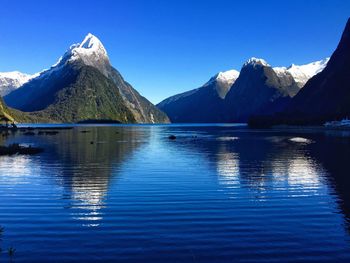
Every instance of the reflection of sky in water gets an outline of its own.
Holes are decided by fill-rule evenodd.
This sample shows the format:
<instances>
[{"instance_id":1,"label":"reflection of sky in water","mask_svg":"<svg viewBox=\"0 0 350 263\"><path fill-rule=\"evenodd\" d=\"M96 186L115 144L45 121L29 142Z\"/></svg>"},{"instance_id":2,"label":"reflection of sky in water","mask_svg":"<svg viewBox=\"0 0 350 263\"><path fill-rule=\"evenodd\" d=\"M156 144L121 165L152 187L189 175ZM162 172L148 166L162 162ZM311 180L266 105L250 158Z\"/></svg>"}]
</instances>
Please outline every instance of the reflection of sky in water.
<instances>
[{"instance_id":1,"label":"reflection of sky in water","mask_svg":"<svg viewBox=\"0 0 350 263\"><path fill-rule=\"evenodd\" d=\"M301 191L310 192L310 193L316 191L322 184L321 180L319 176L320 171L317 170L317 165L311 160L306 157L297 157L292 159L285 163L283 162L279 163L279 162L272 163L273 165L273 175L276 182L281 181L286 181L290 187L298 187Z\"/></svg>"},{"instance_id":2,"label":"reflection of sky in water","mask_svg":"<svg viewBox=\"0 0 350 263\"><path fill-rule=\"evenodd\" d=\"M330 184L325 178L327 166L309 149L320 142L314 138L309 140L306 135L280 135L272 134L256 135L256 131L233 132L219 128L184 129L151 126L134 128L110 128L83 134L78 131L63 131L52 137L25 137L27 142L44 146L47 150L39 156L22 156L0 157L0 222L9 230L11 241L18 246L18 260L29 258L32 262L43 261L43 257L64 257L67 263L77 254L84 262L101 257L106 262L121 259L132 262L142 262L145 257L150 262L168 262L170 256L176 257L178 262L193 262L192 254L200 261L209 254L214 255L217 262L230 262L236 257L245 261L257 261L263 254L267 261L282 261L285 256L296 261L306 255L311 255L308 259L317 259L321 253L325 262L335 255L342 259L349 259L349 242L343 214L337 203L337 197L328 191ZM169 134L175 134L178 138L173 141L168 140ZM322 254L321 250L326 248L328 253Z\"/></svg>"},{"instance_id":3,"label":"reflection of sky in water","mask_svg":"<svg viewBox=\"0 0 350 263\"><path fill-rule=\"evenodd\" d=\"M104 206L104 199L106 195L107 191L107 181L104 185L101 181L97 185L95 181L89 182L90 181L84 182L79 181L75 182L73 181L71 186L72 196L72 208L78 209L78 212L74 212L73 215L74 219L84 221L83 225L90 226L97 226L100 224L97 222L103 219L102 214L100 211ZM89 222L93 221L94 223Z\"/></svg>"},{"instance_id":4,"label":"reflection of sky in water","mask_svg":"<svg viewBox=\"0 0 350 263\"><path fill-rule=\"evenodd\" d=\"M227 187L231 187L230 186L239 184L239 159L237 154L235 153L219 153L218 156L217 167L217 171L220 177L219 178L221 183L227 185Z\"/></svg>"},{"instance_id":5,"label":"reflection of sky in water","mask_svg":"<svg viewBox=\"0 0 350 263\"><path fill-rule=\"evenodd\" d=\"M222 146L218 148L217 159L217 172L219 177L219 183L227 189L231 189L231 192L240 187L247 187L252 191L256 191L256 198L263 200L266 196L263 194L268 191L291 191L290 197L293 197L293 190L297 190L296 196L305 196L317 194L320 191L324 191L324 183L323 178L325 174L318 163L307 156L302 147L312 142L311 140L300 137L284 138L270 137L266 139L271 142L271 150L274 146L280 147L276 153L272 153L266 155L266 160L250 160L240 159L240 152L235 152L233 147L228 151L229 147ZM281 143L287 140L291 142L290 148L284 150L285 145ZM232 192L230 196L235 196Z\"/></svg>"},{"instance_id":6,"label":"reflection of sky in water","mask_svg":"<svg viewBox=\"0 0 350 263\"><path fill-rule=\"evenodd\" d=\"M28 184L32 183L33 177L39 177L42 172L41 167L38 162L34 159L27 156L23 156L19 155L18 156L14 155L15 156L0 156L0 172L2 176L0 176L0 182L4 183L13 184Z\"/></svg>"}]
</instances>

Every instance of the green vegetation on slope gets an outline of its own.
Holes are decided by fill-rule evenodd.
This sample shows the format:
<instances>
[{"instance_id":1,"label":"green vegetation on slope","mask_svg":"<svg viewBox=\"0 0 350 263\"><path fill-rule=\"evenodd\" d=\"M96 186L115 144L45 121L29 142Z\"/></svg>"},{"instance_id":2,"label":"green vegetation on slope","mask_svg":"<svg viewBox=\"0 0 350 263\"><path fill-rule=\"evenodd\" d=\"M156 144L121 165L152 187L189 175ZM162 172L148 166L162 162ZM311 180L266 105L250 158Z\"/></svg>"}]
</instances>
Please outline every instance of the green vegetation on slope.
<instances>
[{"instance_id":1,"label":"green vegetation on slope","mask_svg":"<svg viewBox=\"0 0 350 263\"><path fill-rule=\"evenodd\" d=\"M14 122L14 119L9 112L9 109L8 109L3 101L3 100L0 96L0 118L5 118L12 122L13 120Z\"/></svg>"},{"instance_id":2,"label":"green vegetation on slope","mask_svg":"<svg viewBox=\"0 0 350 263\"><path fill-rule=\"evenodd\" d=\"M12 110L13 114L19 122L55 122L72 123L87 120L97 120L101 119L106 120L117 121L123 123L133 123L135 120L131 112L125 105L117 87L112 81L107 78L95 68L88 66L83 66L78 69L77 77L72 80L70 84L62 89L58 90L55 94L53 103L44 109L39 111L22 113L16 110Z\"/></svg>"}]
</instances>

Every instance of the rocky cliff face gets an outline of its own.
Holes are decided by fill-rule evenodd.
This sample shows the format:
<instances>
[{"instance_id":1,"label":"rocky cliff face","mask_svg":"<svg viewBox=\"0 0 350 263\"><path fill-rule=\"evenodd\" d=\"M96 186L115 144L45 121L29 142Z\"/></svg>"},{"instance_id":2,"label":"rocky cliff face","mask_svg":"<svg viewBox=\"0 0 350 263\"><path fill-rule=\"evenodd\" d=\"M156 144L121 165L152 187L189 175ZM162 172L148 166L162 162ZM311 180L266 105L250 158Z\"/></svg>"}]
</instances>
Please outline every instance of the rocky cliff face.
<instances>
[{"instance_id":1,"label":"rocky cliff face","mask_svg":"<svg viewBox=\"0 0 350 263\"><path fill-rule=\"evenodd\" d=\"M260 113L267 114L273 112L283 106L290 98L289 90L297 84L292 80L279 77L267 62L261 59L250 58L243 66L239 77L233 85L226 97L225 101L225 105L227 113L227 122L246 122L250 116Z\"/></svg>"}]
</instances>

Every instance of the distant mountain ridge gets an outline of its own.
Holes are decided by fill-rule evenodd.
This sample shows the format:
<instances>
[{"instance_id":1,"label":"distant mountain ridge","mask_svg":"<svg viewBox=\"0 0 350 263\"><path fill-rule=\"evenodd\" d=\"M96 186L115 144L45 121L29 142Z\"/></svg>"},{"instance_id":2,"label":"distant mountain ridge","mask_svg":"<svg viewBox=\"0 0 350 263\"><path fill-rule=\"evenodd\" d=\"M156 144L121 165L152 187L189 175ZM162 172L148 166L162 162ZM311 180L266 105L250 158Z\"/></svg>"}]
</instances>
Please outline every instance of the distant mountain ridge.
<instances>
[{"instance_id":1,"label":"distant mountain ridge","mask_svg":"<svg viewBox=\"0 0 350 263\"><path fill-rule=\"evenodd\" d=\"M257 114L271 114L281 110L287 105L291 98L297 94L307 81L308 79L322 71L328 62L328 58L323 60L299 66L295 65L288 67L276 67L272 68L265 60L253 57L244 63L240 72L233 70L218 73L205 84L199 88L169 97L158 104L157 107L166 112L172 122L246 122L250 116ZM224 87L220 90L219 86Z\"/></svg>"},{"instance_id":2,"label":"distant mountain ridge","mask_svg":"<svg viewBox=\"0 0 350 263\"><path fill-rule=\"evenodd\" d=\"M299 88L302 88L310 78L319 73L325 68L330 58L325 58L325 59L310 63L303 65L295 65L293 64L287 68L285 67L275 67L273 68L274 70L278 75L289 74L293 77Z\"/></svg>"},{"instance_id":3,"label":"distant mountain ridge","mask_svg":"<svg viewBox=\"0 0 350 263\"><path fill-rule=\"evenodd\" d=\"M170 97L157 104L157 107L167 113L172 122L220 122L225 114L225 110L222 103L233 84L239 76L239 72L235 70L228 70L230 71L221 72L212 77L209 81L199 88L183 93Z\"/></svg>"},{"instance_id":4,"label":"distant mountain ridge","mask_svg":"<svg viewBox=\"0 0 350 263\"><path fill-rule=\"evenodd\" d=\"M350 33L350 18L347 22L339 43L337 47L323 71L316 75L308 81L300 93L296 95L288 106L285 111L282 112L282 117L286 123L317 124L321 124L326 121L350 117Z\"/></svg>"},{"instance_id":5,"label":"distant mountain ridge","mask_svg":"<svg viewBox=\"0 0 350 263\"><path fill-rule=\"evenodd\" d=\"M46 118L55 122L77 122L87 120L102 119L127 123L131 122L144 123L158 123L169 122L167 116L146 99L139 94L133 87L124 80L118 71L111 66L106 50L100 40L92 34L88 34L81 43L72 45L58 61L50 68L41 72L35 77L16 90L4 97L5 101L9 106L42 118Z\"/></svg>"},{"instance_id":6,"label":"distant mountain ridge","mask_svg":"<svg viewBox=\"0 0 350 263\"><path fill-rule=\"evenodd\" d=\"M258 112L266 114L277 110L287 102L291 97L289 90L296 89L296 84L294 80L288 80L284 79L284 76L278 76L271 66L263 59L252 58L245 62L241 70L240 75L229 91L224 102L227 113L225 122L246 122L249 118L251 116Z\"/></svg>"},{"instance_id":7,"label":"distant mountain ridge","mask_svg":"<svg viewBox=\"0 0 350 263\"><path fill-rule=\"evenodd\" d=\"M0 96L4 96L10 93L16 89L20 87L31 79L34 76L16 71L11 71L13 72L0 72Z\"/></svg>"}]
</instances>

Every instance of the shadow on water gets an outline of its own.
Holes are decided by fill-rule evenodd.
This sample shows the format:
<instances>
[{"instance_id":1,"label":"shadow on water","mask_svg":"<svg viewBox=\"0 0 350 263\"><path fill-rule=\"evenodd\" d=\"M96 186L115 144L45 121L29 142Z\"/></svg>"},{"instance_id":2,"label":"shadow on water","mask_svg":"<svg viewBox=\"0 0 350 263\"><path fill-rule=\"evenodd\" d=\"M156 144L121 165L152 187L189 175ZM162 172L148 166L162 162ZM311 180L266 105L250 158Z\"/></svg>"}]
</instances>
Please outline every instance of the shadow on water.
<instances>
[{"instance_id":1,"label":"shadow on water","mask_svg":"<svg viewBox=\"0 0 350 263\"><path fill-rule=\"evenodd\" d=\"M314 144L310 145L310 155L317 159L321 163L328 173L327 177L335 193L339 196L338 201L339 205L345 216L346 223L349 233L350 231L350 175L349 171L350 159L350 136L339 136L339 134L330 133L326 134L320 138L319 142Z\"/></svg>"}]
</instances>

